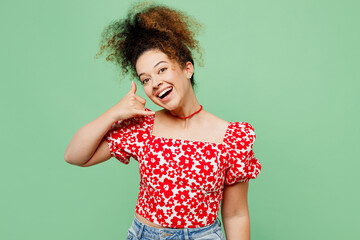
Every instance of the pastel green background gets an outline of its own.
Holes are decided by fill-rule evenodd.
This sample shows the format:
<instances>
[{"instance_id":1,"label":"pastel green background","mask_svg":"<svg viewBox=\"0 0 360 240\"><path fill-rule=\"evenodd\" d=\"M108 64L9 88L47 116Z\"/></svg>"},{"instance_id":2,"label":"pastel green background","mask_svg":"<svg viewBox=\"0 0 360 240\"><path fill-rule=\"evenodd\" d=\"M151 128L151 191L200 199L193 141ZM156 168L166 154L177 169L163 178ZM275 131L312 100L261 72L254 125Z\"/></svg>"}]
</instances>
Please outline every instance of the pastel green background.
<instances>
[{"instance_id":1,"label":"pastel green background","mask_svg":"<svg viewBox=\"0 0 360 240\"><path fill-rule=\"evenodd\" d=\"M288 0L256 1L207 1L181 0L164 2L193 16L205 25L205 30L199 38L204 50L204 68L196 67L197 97L206 110L228 121L245 121L252 124L257 135L254 151L263 168L258 178L250 181L249 200L252 239L283 240L324 239L356 239L359 235L359 134L359 90L360 18L358 1ZM64 153L69 141L79 128L96 118L120 100L130 90L130 79L119 82L116 67L103 59L93 60L99 46L100 34L110 21L124 16L131 1L110 0L64 1L20 1L0 0L1 50L0 58L1 96L1 156L0 239L9 240L27 239L32 240L73 240L124 239L133 218L139 184L139 177L136 160L125 166L115 159L87 168L76 167L65 162ZM138 83L138 94L147 99L147 107L153 110L161 109L147 98Z\"/></svg>"}]
</instances>

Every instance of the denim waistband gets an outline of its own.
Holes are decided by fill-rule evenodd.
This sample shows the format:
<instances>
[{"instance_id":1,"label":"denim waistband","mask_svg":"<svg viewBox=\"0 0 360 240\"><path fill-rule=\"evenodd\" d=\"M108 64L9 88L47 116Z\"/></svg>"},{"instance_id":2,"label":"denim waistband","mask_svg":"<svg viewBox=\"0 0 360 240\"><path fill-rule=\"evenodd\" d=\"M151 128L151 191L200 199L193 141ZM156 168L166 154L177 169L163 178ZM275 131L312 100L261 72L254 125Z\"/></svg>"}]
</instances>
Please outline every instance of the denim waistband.
<instances>
[{"instance_id":1,"label":"denim waistband","mask_svg":"<svg viewBox=\"0 0 360 240\"><path fill-rule=\"evenodd\" d=\"M139 239L142 237L157 240L169 238L172 239L186 240L199 238L201 237L210 235L220 230L221 232L221 222L217 216L215 223L203 227L193 228L158 228L149 226L141 222L137 218L134 214L134 219L130 228L129 231L133 234Z\"/></svg>"}]
</instances>

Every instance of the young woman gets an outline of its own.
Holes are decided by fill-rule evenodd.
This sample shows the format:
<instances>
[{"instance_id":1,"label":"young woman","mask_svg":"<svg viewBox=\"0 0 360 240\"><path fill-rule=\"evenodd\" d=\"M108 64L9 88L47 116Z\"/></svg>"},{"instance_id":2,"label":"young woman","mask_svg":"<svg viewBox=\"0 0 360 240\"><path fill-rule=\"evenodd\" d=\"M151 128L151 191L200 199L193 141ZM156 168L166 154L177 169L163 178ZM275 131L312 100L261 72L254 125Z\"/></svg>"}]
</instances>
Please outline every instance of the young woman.
<instances>
[{"instance_id":1,"label":"young woman","mask_svg":"<svg viewBox=\"0 0 360 240\"><path fill-rule=\"evenodd\" d=\"M222 220L227 239L233 240L250 239L250 225L247 201L248 181L252 178L256 178L261 169L261 165L254 155L252 148L256 136L252 126L245 122L228 122L205 110L196 97L194 90L194 69L193 50L200 54L198 41L194 38L198 24L194 19L179 11L160 5L148 5L144 7L135 6L125 19L113 23L107 27L103 34L103 43L100 54L108 50L107 60L120 64L125 73L130 71L140 82L145 93L151 101L163 109L155 113L145 106L146 100L136 94L137 86L132 81L130 91L117 103L100 116L77 131L66 150L65 159L70 164L86 167L100 163L114 157L124 164L128 164L131 157L138 161L141 179L139 193L133 221L127 235L127 239L224 239L218 213L221 205Z\"/></svg>"}]
</instances>

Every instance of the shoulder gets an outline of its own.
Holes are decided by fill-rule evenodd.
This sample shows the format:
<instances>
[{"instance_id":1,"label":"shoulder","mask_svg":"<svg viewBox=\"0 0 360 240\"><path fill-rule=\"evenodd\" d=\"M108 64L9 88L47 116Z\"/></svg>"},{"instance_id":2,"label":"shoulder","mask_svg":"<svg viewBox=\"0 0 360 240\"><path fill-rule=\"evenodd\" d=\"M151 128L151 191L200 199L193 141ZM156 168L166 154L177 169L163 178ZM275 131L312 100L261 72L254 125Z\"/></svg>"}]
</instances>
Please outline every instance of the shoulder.
<instances>
[{"instance_id":1,"label":"shoulder","mask_svg":"<svg viewBox=\"0 0 360 240\"><path fill-rule=\"evenodd\" d=\"M208 125L218 128L216 129L221 129L226 130L230 122L227 121L207 111L204 111L204 119L206 119L207 120L202 122L206 123L210 124Z\"/></svg>"},{"instance_id":2,"label":"shoulder","mask_svg":"<svg viewBox=\"0 0 360 240\"><path fill-rule=\"evenodd\" d=\"M253 127L250 123L246 122L230 122L229 126L225 140L226 143L230 145L234 145L243 144L244 142L248 142L252 143L256 140L256 135Z\"/></svg>"},{"instance_id":3,"label":"shoulder","mask_svg":"<svg viewBox=\"0 0 360 240\"><path fill-rule=\"evenodd\" d=\"M250 123L246 122L232 122L232 131L237 132L241 131L247 133L254 133L254 129L253 127Z\"/></svg>"}]
</instances>

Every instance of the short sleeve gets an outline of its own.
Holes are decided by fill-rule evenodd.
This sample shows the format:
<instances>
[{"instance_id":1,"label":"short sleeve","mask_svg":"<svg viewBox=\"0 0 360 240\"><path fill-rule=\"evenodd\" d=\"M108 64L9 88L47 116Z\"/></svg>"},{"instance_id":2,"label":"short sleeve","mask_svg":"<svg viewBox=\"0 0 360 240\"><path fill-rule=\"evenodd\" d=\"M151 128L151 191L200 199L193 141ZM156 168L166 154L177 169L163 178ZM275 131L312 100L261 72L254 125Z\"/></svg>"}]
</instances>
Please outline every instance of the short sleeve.
<instances>
[{"instance_id":1,"label":"short sleeve","mask_svg":"<svg viewBox=\"0 0 360 240\"><path fill-rule=\"evenodd\" d=\"M113 123L111 127L105 135L103 139L107 141L109 148L111 156L114 157L124 164L129 164L131 156L137 160L140 153L140 150L143 144L142 139L143 134L144 136L144 130L145 116L141 117L136 117L124 120L119 120Z\"/></svg>"},{"instance_id":2,"label":"short sleeve","mask_svg":"<svg viewBox=\"0 0 360 240\"><path fill-rule=\"evenodd\" d=\"M257 177L261 170L261 165L257 158L255 157L253 149L253 145L256 138L255 132L253 127L249 123L243 122L234 122L232 124L225 142L227 145L227 158L229 165L225 178L225 185L231 185L238 182L246 182Z\"/></svg>"}]
</instances>

